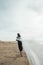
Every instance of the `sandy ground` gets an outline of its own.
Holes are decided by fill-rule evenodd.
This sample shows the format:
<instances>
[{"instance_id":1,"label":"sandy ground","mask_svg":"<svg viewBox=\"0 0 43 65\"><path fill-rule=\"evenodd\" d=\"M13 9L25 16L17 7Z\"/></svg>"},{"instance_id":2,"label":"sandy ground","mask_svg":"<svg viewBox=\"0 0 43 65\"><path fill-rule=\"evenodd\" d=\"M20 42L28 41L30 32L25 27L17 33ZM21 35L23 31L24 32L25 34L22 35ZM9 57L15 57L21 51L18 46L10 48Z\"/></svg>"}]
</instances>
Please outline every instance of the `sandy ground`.
<instances>
[{"instance_id":1,"label":"sandy ground","mask_svg":"<svg viewBox=\"0 0 43 65\"><path fill-rule=\"evenodd\" d=\"M28 60L24 51L23 52L23 57L20 56L18 48L17 43L13 42L1 42L0 40L0 65L29 65L29 64Z\"/></svg>"}]
</instances>

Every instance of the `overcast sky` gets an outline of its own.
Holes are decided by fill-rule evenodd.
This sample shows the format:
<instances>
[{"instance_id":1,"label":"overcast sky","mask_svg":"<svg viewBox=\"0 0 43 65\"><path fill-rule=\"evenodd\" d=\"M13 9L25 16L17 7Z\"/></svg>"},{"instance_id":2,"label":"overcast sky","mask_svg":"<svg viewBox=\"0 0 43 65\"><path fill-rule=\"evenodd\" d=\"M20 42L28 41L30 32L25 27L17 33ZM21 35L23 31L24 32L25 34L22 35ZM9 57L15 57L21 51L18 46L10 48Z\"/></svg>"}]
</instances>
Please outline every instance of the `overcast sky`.
<instances>
[{"instance_id":1,"label":"overcast sky","mask_svg":"<svg viewBox=\"0 0 43 65\"><path fill-rule=\"evenodd\" d=\"M28 39L39 40L43 40L43 0L0 0L0 40L15 40L16 38L17 31L18 32L20 32L22 37Z\"/></svg>"}]
</instances>

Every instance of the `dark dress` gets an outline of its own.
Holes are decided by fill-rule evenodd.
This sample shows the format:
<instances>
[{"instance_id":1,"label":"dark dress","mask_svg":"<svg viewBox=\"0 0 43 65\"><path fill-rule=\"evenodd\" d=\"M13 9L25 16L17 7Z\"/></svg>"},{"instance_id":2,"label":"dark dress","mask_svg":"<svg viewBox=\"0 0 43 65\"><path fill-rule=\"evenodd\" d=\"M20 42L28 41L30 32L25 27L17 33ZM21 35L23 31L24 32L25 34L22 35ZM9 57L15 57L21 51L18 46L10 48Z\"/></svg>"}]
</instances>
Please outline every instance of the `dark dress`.
<instances>
[{"instance_id":1,"label":"dark dress","mask_svg":"<svg viewBox=\"0 0 43 65\"><path fill-rule=\"evenodd\" d=\"M18 37L16 40L18 43L18 47L21 52L23 49L22 45L22 41L18 40Z\"/></svg>"}]
</instances>

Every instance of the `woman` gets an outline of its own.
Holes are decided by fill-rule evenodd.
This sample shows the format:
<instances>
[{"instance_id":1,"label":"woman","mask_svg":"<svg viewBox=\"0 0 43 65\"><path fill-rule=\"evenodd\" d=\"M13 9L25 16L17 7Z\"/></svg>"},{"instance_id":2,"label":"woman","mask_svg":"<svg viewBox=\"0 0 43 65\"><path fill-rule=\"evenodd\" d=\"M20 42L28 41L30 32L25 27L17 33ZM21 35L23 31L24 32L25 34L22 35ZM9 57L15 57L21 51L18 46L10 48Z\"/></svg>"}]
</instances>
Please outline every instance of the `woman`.
<instances>
[{"instance_id":1,"label":"woman","mask_svg":"<svg viewBox=\"0 0 43 65\"><path fill-rule=\"evenodd\" d=\"M18 46L20 53L21 56L23 56L22 53L23 48L22 45L21 35L18 33L17 32L17 37L16 41L18 42Z\"/></svg>"}]
</instances>

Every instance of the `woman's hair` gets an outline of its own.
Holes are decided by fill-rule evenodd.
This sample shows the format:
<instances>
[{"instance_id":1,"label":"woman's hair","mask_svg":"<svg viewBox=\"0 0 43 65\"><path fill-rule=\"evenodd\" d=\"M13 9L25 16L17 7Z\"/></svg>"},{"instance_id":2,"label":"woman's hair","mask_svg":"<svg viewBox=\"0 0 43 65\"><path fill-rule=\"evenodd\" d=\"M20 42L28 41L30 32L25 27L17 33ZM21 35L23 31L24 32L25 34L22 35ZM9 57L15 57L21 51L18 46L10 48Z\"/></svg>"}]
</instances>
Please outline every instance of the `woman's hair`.
<instances>
[{"instance_id":1,"label":"woman's hair","mask_svg":"<svg viewBox=\"0 0 43 65\"><path fill-rule=\"evenodd\" d=\"M17 33L17 36L20 37L21 37L20 33Z\"/></svg>"}]
</instances>

